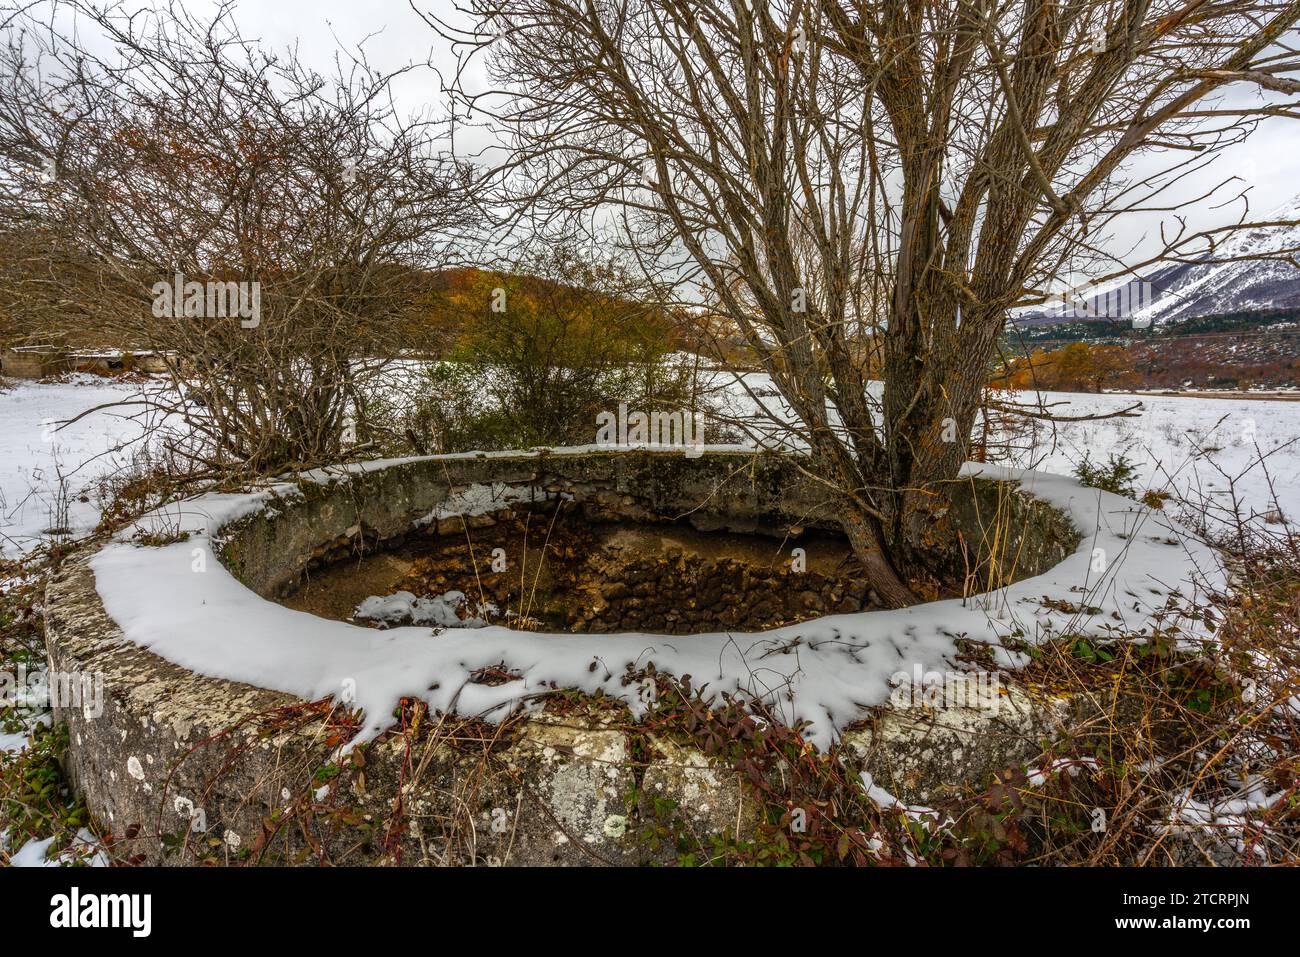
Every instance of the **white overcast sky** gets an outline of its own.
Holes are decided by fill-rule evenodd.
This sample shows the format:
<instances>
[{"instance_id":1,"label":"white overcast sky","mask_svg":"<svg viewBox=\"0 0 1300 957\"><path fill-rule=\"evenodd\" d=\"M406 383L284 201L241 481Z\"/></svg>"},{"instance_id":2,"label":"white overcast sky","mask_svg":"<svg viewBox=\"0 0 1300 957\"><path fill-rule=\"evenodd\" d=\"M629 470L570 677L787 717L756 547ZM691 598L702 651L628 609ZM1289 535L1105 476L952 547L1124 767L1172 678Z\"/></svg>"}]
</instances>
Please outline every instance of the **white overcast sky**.
<instances>
[{"instance_id":1,"label":"white overcast sky","mask_svg":"<svg viewBox=\"0 0 1300 957\"><path fill-rule=\"evenodd\" d=\"M447 45L425 24L405 0L244 0L234 5L235 17L246 37L281 50L296 44L303 59L328 74L333 52L339 45L352 46L362 43L371 63L380 69L395 68L408 62L423 62L430 56L450 73L452 62ZM1256 220L1300 195L1300 120L1269 118L1246 144L1223 152L1208 171L1182 184L1177 197L1191 197L1228 175L1237 175L1251 184L1251 219ZM437 78L425 70L401 78L395 89L400 107L408 113L432 106L445 113L445 98L439 94ZM1117 255L1137 244L1137 254L1153 247L1161 216L1129 217L1110 249ZM1243 207L1237 203L1215 209L1212 203L1184 212L1193 231L1238 221ZM420 8L454 18L452 0L420 0ZM216 0L182 0L187 9L198 14L217 9ZM462 128L457 139L457 153L462 154L475 147L473 132ZM1232 94L1234 99L1257 95L1239 86ZM128 0L127 6L151 7L147 0ZM479 136L478 146L487 141Z\"/></svg>"}]
</instances>

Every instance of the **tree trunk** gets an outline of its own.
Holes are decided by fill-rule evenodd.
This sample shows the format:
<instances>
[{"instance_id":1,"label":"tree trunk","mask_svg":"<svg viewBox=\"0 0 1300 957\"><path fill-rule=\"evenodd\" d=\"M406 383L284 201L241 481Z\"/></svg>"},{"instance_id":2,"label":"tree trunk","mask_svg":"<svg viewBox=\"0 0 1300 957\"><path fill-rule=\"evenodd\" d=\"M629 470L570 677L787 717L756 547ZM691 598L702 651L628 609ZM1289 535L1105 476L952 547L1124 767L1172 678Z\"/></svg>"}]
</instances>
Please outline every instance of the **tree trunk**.
<instances>
[{"instance_id":1,"label":"tree trunk","mask_svg":"<svg viewBox=\"0 0 1300 957\"><path fill-rule=\"evenodd\" d=\"M863 567L868 585L875 593L881 604L888 608L898 608L917 603L918 598L892 564L884 549L882 537L872 521L850 502L845 504L840 520L855 556Z\"/></svg>"}]
</instances>

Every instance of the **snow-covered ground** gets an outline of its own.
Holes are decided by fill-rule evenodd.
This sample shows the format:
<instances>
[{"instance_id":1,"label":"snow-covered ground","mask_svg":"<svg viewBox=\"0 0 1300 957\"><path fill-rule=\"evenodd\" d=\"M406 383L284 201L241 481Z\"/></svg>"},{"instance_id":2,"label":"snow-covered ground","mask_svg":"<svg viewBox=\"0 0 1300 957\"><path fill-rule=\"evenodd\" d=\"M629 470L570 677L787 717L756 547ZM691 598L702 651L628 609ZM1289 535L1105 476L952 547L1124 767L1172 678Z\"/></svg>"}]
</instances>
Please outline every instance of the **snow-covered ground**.
<instances>
[{"instance_id":1,"label":"snow-covered ground","mask_svg":"<svg viewBox=\"0 0 1300 957\"><path fill-rule=\"evenodd\" d=\"M1070 474L1086 453L1097 464L1105 464L1108 455L1126 455L1139 469L1139 491L1149 488L1171 492L1176 499L1197 507L1207 499L1227 506L1235 496L1246 516L1279 512L1290 525L1300 522L1300 402L1119 394L1100 395L1048 393L1042 397L1056 415L1074 416L1113 412L1141 402L1139 417L1044 424L1031 446L1005 464ZM49 537L48 530L66 526L74 536L95 527L103 503L94 488L100 479L140 463L146 429L139 406L102 410L61 429L59 424L88 409L111 402L136 399L150 386L79 375L58 383L21 382L0 393L0 554L13 557ZM734 414L753 416L756 403L734 383L721 383ZM782 405L764 376L750 375L744 381L778 415Z\"/></svg>"},{"instance_id":2,"label":"snow-covered ground","mask_svg":"<svg viewBox=\"0 0 1300 957\"><path fill-rule=\"evenodd\" d=\"M1140 401L1142 407L1139 416L1092 421L1055 423L1052 429L1040 430L1037 449L1018 455L1016 464L1069 474L1086 454L1094 464L1105 464L1109 456L1127 456L1139 469L1138 489L1165 491L1194 512L1204 503L1217 507L1210 520L1223 517L1223 510L1239 509L1244 518L1258 518L1278 528L1277 517L1296 527L1300 522L1300 421L1300 402L1114 394L1099 395L1048 393L1043 398L1057 414L1074 416L1116 412Z\"/></svg>"},{"instance_id":3,"label":"snow-covered ground","mask_svg":"<svg viewBox=\"0 0 1300 957\"><path fill-rule=\"evenodd\" d=\"M97 838L87 829L81 828L67 847L51 850L55 838L31 839L11 852L7 851L9 867L51 867L76 865L98 867L107 867L109 863L108 857ZM0 849L5 848L9 835L0 833Z\"/></svg>"},{"instance_id":4,"label":"snow-covered ground","mask_svg":"<svg viewBox=\"0 0 1300 957\"><path fill-rule=\"evenodd\" d=\"M1014 450L1003 464L1069 475L1086 455L1094 465L1106 466L1109 456L1125 456L1137 468L1136 491L1154 490L1171 493L1173 513L1189 517L1213 505L1209 521L1220 528L1234 506L1246 518L1280 531L1279 517L1300 528L1300 426L1300 403L1279 400L1127 394L1037 393L1006 393L1001 397L1022 405L1040 405L1055 417L1070 418L1114 414L1138 405L1137 416L1083 421L1039 422L1032 432L1017 435L1008 443ZM734 424L777 444L800 445L785 429L772 429L772 418L791 422L790 412L763 374L749 374L738 380L729 374L718 374L712 386L714 398ZM869 390L878 403L881 383L872 383ZM990 448L996 447L996 434L990 440Z\"/></svg>"},{"instance_id":5,"label":"snow-covered ground","mask_svg":"<svg viewBox=\"0 0 1300 957\"><path fill-rule=\"evenodd\" d=\"M110 403L138 400L145 391L159 387L145 383L127 383L89 375L78 375L59 382L7 382L0 390L0 556L17 557L48 539L78 536L95 528L105 503L100 483L106 476L121 475L141 465L146 454L148 424L158 417L139 404L95 411L76 422L65 424L80 414ZM90 832L83 829L68 847L54 847L54 838L34 839L12 847L9 834L0 832L0 851L11 866L51 866L73 863L107 866L107 858ZM31 725L50 721L50 713L42 706L23 710L28 728L14 732L0 731L0 762L18 753L29 744Z\"/></svg>"},{"instance_id":6,"label":"snow-covered ground","mask_svg":"<svg viewBox=\"0 0 1300 957\"><path fill-rule=\"evenodd\" d=\"M97 524L103 504L95 486L104 476L120 473L141 459L146 429L143 406L99 410L70 425L60 426L77 415L107 403L137 400L148 384L120 382L88 374L53 383L17 381L0 393L0 555L12 557L57 534L83 535Z\"/></svg>"},{"instance_id":7,"label":"snow-covered ground","mask_svg":"<svg viewBox=\"0 0 1300 957\"><path fill-rule=\"evenodd\" d=\"M487 627L471 635L448 633L431 646L425 629L403 628L377 632L331 621L325 628L340 632L336 655L322 655L322 622L311 618L310 656L304 656L287 619L299 614L260 600L232 582L228 610L232 619L254 604L286 641L256 641L234 657L202 658L224 643L201 640L208 625L229 631L229 622L206 606L199 618L178 629L175 603L150 608L134 599L138 581L163 581L169 568L134 566L135 561L162 559L169 550L119 547L103 554L95 569L110 612L136 641L203 672L266 684L308 697L334 692L345 676L364 675L358 699L372 719L367 734L378 732L393 696L433 684L428 675L456 676L477 662L509 661L524 677L498 689L449 681L441 687L461 687L483 699L458 703L489 714L510 707L532 688L556 681L620 694L619 668L593 673L584 636L540 640L534 635ZM1069 474L1085 455L1102 465L1109 455L1126 455L1139 469L1138 489L1163 489L1189 505L1235 499L1243 511L1279 528L1277 511L1291 524L1300 519L1300 404L1281 401L1158 396L1050 394L1043 397L1057 416L1095 415L1142 403L1137 417L1083 422L1061 422L1042 429L1009 465ZM25 552L61 524L77 535L95 526L103 503L96 486L106 476L140 467L148 432L135 407L101 410L61 430L59 424L95 406L138 398L145 386L83 376L56 383L20 383L0 392L0 547L6 555ZM864 701L884 699L897 653L883 663L867 654L873 643L862 643L862 660L838 660L832 649L859 626L877 638L886 633L916 661L935 667L948 658L954 624L965 634L1008 626L987 607L948 602L886 614L841 617L799 630L810 646L796 674L780 675L782 686L797 681L803 689L788 699L794 718L809 719L820 741ZM726 656L696 640L689 654L664 645L655 660L667 670L703 674ZM1040 478L1036 491L1098 524L1108 512L1066 484ZM1166 556L1147 556L1125 573L1166 588L1180 585L1160 578L1198 547L1185 542ZM602 654L611 660L626 651L624 665L640 660L653 636L619 636L627 647L617 649L602 635ZM725 389L733 413L752 417L757 402L731 382ZM44 863L48 841L8 850L15 863ZM718 675L718 687L742 688L747 666L743 660ZM782 405L761 376L745 380L775 413ZM1062 565L1054 573L1087 575L1088 549L1081 549L1075 570ZM0 739L0 751L20 749L26 735L10 734ZM196 576L179 573L168 596L180 595ZM1024 584L1029 591L1041 598L1046 577ZM755 650L774 635L752 635ZM1111 500L1115 514L1127 513L1121 500ZM190 544L177 568L189 569ZM732 648L738 636L719 636Z\"/></svg>"}]
</instances>

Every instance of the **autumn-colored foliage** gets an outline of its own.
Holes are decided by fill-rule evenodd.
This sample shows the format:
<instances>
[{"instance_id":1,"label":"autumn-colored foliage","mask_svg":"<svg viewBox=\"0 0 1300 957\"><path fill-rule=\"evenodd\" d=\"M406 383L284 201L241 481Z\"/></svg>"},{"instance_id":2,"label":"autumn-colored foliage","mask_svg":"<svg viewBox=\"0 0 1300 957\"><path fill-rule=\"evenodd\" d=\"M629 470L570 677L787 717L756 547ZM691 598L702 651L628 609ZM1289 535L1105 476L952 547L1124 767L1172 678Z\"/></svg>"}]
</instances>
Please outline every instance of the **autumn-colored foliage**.
<instances>
[{"instance_id":1,"label":"autumn-colored foliage","mask_svg":"<svg viewBox=\"0 0 1300 957\"><path fill-rule=\"evenodd\" d=\"M997 377L996 384L1003 388L1083 392L1099 392L1107 388L1127 388L1136 385L1139 379L1128 351L1124 347L1115 345L1096 345L1080 341L1049 351L1037 349L1029 356L1012 360L1005 371Z\"/></svg>"},{"instance_id":2,"label":"autumn-colored foliage","mask_svg":"<svg viewBox=\"0 0 1300 957\"><path fill-rule=\"evenodd\" d=\"M433 364L417 388L414 409L404 430L416 451L509 448L593 442L597 414L627 402L633 407L681 409L692 405L686 384L686 369L668 358L682 346L675 315L658 304L654 290L633 278L617 261L595 257L581 249L559 243L504 270L462 269L442 271L436 278L430 322L441 328L445 343L437 357L454 361Z\"/></svg>"}]
</instances>

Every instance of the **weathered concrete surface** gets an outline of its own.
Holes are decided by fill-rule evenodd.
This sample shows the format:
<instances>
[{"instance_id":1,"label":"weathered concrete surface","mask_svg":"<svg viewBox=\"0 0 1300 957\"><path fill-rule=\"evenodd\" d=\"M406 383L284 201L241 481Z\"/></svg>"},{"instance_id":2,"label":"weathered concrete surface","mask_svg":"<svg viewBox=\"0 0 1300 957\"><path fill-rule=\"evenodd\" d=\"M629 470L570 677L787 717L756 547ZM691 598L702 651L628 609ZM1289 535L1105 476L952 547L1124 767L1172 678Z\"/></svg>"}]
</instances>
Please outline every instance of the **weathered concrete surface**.
<instances>
[{"instance_id":1,"label":"weathered concrete surface","mask_svg":"<svg viewBox=\"0 0 1300 957\"><path fill-rule=\"evenodd\" d=\"M629 864L648 860L633 834L654 795L673 800L690 826L705 831L746 830L745 795L734 773L671 741L654 739L648 755L633 756L630 732L601 707L573 707L508 723L494 730L467 731L425 716L423 732L391 733L362 750L363 765L339 757L338 745L350 735L328 713L282 694L194 674L128 642L100 603L86 552L67 560L47 588L46 631L51 670L103 675L103 714L57 708L55 717L70 727L68 771L92 811L121 841L117 853L159 863L252 859L278 863ZM405 535L453 492L494 481L572 497L597 518L688 519L698 527L783 533L834 521L825 497L787 463L770 457L726 452L696 459L658 454L602 453L582 456L425 459L316 485L228 528L223 558L247 586L268 597L293 585L311 564ZM934 796L937 782L974 781L1028 751L1037 735L1049 733L1053 710L1013 695L1018 710L1002 737L959 716L917 723L917 714L886 715L867 737L852 740L882 785L894 784L906 797ZM990 483L967 483L984 516L1002 498L1036 537L1021 551L1015 577L1038 574L1076 547L1077 534L1058 512ZM969 513L968 541L986 539Z\"/></svg>"},{"instance_id":2,"label":"weathered concrete surface","mask_svg":"<svg viewBox=\"0 0 1300 957\"><path fill-rule=\"evenodd\" d=\"M846 749L875 782L907 804L924 805L955 795L964 788L982 784L988 775L1029 762L1066 731L1072 711L1068 700L1035 694L999 679L996 688L978 687L976 676L948 675L942 689L935 687L935 703L926 702L923 689L902 697L909 699L892 707L879 709L866 727L847 731L841 739Z\"/></svg>"},{"instance_id":3,"label":"weathered concrete surface","mask_svg":"<svg viewBox=\"0 0 1300 957\"><path fill-rule=\"evenodd\" d=\"M0 349L0 375L13 378L38 379L63 373L70 370L72 366L65 352L54 348L20 347Z\"/></svg>"}]
</instances>

